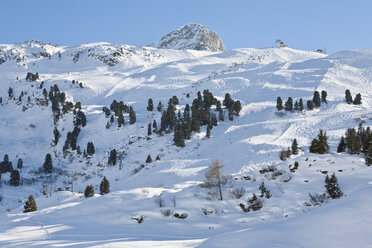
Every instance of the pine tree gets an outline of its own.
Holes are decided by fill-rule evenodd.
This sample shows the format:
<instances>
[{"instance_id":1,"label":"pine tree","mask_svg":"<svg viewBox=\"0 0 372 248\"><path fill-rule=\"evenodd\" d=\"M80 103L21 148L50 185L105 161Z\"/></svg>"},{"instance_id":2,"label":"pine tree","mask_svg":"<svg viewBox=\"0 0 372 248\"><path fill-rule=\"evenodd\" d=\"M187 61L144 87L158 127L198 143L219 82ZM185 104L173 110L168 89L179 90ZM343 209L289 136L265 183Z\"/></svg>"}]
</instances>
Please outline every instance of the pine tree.
<instances>
[{"instance_id":1,"label":"pine tree","mask_svg":"<svg viewBox=\"0 0 372 248\"><path fill-rule=\"evenodd\" d=\"M160 155L157 155L156 157L156 161L160 161Z\"/></svg>"},{"instance_id":2,"label":"pine tree","mask_svg":"<svg viewBox=\"0 0 372 248\"><path fill-rule=\"evenodd\" d=\"M319 149L320 147L319 154L324 154L329 153L329 147L327 138L326 133L325 131L324 134L322 129L320 129L320 131L318 135L319 145L320 143Z\"/></svg>"},{"instance_id":3,"label":"pine tree","mask_svg":"<svg viewBox=\"0 0 372 248\"><path fill-rule=\"evenodd\" d=\"M316 91L314 92L313 101L314 105L316 108L320 107L321 103L320 95L318 91Z\"/></svg>"},{"instance_id":4,"label":"pine tree","mask_svg":"<svg viewBox=\"0 0 372 248\"><path fill-rule=\"evenodd\" d=\"M28 201L26 201L24 206L24 210L23 212L25 213L30 212L37 211L37 207L36 202L34 199L34 198L31 194L28 198Z\"/></svg>"},{"instance_id":5,"label":"pine tree","mask_svg":"<svg viewBox=\"0 0 372 248\"><path fill-rule=\"evenodd\" d=\"M325 186L327 195L331 198L334 199L340 198L343 194L343 193L340 188L338 184L337 178L336 177L334 172L330 178L329 179L328 175L326 176L325 181Z\"/></svg>"},{"instance_id":6,"label":"pine tree","mask_svg":"<svg viewBox=\"0 0 372 248\"><path fill-rule=\"evenodd\" d=\"M136 114L131 105L130 108L129 116L130 120L130 124L134 124L136 121Z\"/></svg>"},{"instance_id":7,"label":"pine tree","mask_svg":"<svg viewBox=\"0 0 372 248\"><path fill-rule=\"evenodd\" d=\"M51 154L47 154L45 158L45 160L43 166L44 173L52 173L53 169Z\"/></svg>"},{"instance_id":8,"label":"pine tree","mask_svg":"<svg viewBox=\"0 0 372 248\"><path fill-rule=\"evenodd\" d=\"M224 120L224 113L222 109L222 107L219 112L219 119L222 123Z\"/></svg>"},{"instance_id":9,"label":"pine tree","mask_svg":"<svg viewBox=\"0 0 372 248\"><path fill-rule=\"evenodd\" d=\"M362 104L361 99L362 101L361 95L362 94L358 93L355 98L353 104L356 105L361 105Z\"/></svg>"},{"instance_id":10,"label":"pine tree","mask_svg":"<svg viewBox=\"0 0 372 248\"><path fill-rule=\"evenodd\" d=\"M315 138L314 138L311 143L310 147L309 148L309 152L312 153L319 153L320 147L319 149L320 144L319 146L319 141Z\"/></svg>"},{"instance_id":11,"label":"pine tree","mask_svg":"<svg viewBox=\"0 0 372 248\"><path fill-rule=\"evenodd\" d=\"M285 104L285 110L288 111L292 111L293 107L293 101L291 97L288 97L288 99Z\"/></svg>"},{"instance_id":12,"label":"pine tree","mask_svg":"<svg viewBox=\"0 0 372 248\"><path fill-rule=\"evenodd\" d=\"M153 104L153 100L150 98L149 97L147 109L149 111L153 111L154 107Z\"/></svg>"},{"instance_id":13,"label":"pine tree","mask_svg":"<svg viewBox=\"0 0 372 248\"><path fill-rule=\"evenodd\" d=\"M228 112L228 117L230 121L233 121L234 119L233 110L231 107Z\"/></svg>"},{"instance_id":14,"label":"pine tree","mask_svg":"<svg viewBox=\"0 0 372 248\"><path fill-rule=\"evenodd\" d=\"M304 107L302 98L300 98L299 103L299 111L301 111L301 113L304 109Z\"/></svg>"},{"instance_id":15,"label":"pine tree","mask_svg":"<svg viewBox=\"0 0 372 248\"><path fill-rule=\"evenodd\" d=\"M22 158L19 158L17 162L17 169L22 169L23 167L23 162Z\"/></svg>"},{"instance_id":16,"label":"pine tree","mask_svg":"<svg viewBox=\"0 0 372 248\"><path fill-rule=\"evenodd\" d=\"M13 186L19 186L20 182L20 174L18 170L14 170L11 172L9 184Z\"/></svg>"},{"instance_id":17,"label":"pine tree","mask_svg":"<svg viewBox=\"0 0 372 248\"><path fill-rule=\"evenodd\" d=\"M239 100L235 102L234 105L234 110L237 116L239 116L240 112L242 108L241 106L241 102Z\"/></svg>"},{"instance_id":18,"label":"pine tree","mask_svg":"<svg viewBox=\"0 0 372 248\"><path fill-rule=\"evenodd\" d=\"M287 154L286 150L282 149L282 151L280 153L280 160L285 161L287 158Z\"/></svg>"},{"instance_id":19,"label":"pine tree","mask_svg":"<svg viewBox=\"0 0 372 248\"><path fill-rule=\"evenodd\" d=\"M124 116L122 111L119 111L118 116L117 123L118 121L118 126L119 128L125 124L125 121Z\"/></svg>"},{"instance_id":20,"label":"pine tree","mask_svg":"<svg viewBox=\"0 0 372 248\"><path fill-rule=\"evenodd\" d=\"M110 184L108 180L107 181L106 177L104 177L100 184L100 194L103 195L108 194L110 191Z\"/></svg>"},{"instance_id":21,"label":"pine tree","mask_svg":"<svg viewBox=\"0 0 372 248\"><path fill-rule=\"evenodd\" d=\"M309 100L308 102L307 100L307 107L309 110L313 110L314 106L314 105L313 101Z\"/></svg>"},{"instance_id":22,"label":"pine tree","mask_svg":"<svg viewBox=\"0 0 372 248\"><path fill-rule=\"evenodd\" d=\"M86 198L91 197L93 197L95 193L94 192L94 187L92 185L88 185L85 190L84 195Z\"/></svg>"},{"instance_id":23,"label":"pine tree","mask_svg":"<svg viewBox=\"0 0 372 248\"><path fill-rule=\"evenodd\" d=\"M345 152L346 148L346 143L344 137L345 136L342 136L337 148L337 153Z\"/></svg>"},{"instance_id":24,"label":"pine tree","mask_svg":"<svg viewBox=\"0 0 372 248\"><path fill-rule=\"evenodd\" d=\"M153 125L152 125L154 130L157 131L157 129L158 129L156 120L153 121Z\"/></svg>"},{"instance_id":25,"label":"pine tree","mask_svg":"<svg viewBox=\"0 0 372 248\"><path fill-rule=\"evenodd\" d=\"M350 90L348 88L345 92L345 98L347 103L350 104L353 102L353 101Z\"/></svg>"},{"instance_id":26,"label":"pine tree","mask_svg":"<svg viewBox=\"0 0 372 248\"><path fill-rule=\"evenodd\" d=\"M294 106L294 110L297 111L299 110L299 105L297 100L296 99Z\"/></svg>"},{"instance_id":27,"label":"pine tree","mask_svg":"<svg viewBox=\"0 0 372 248\"><path fill-rule=\"evenodd\" d=\"M146 160L146 163L151 163L152 162L152 158L151 158L150 154L149 154Z\"/></svg>"},{"instance_id":28,"label":"pine tree","mask_svg":"<svg viewBox=\"0 0 372 248\"><path fill-rule=\"evenodd\" d=\"M210 135L211 129L209 124L207 127L206 133L206 137L209 138L210 138Z\"/></svg>"},{"instance_id":29,"label":"pine tree","mask_svg":"<svg viewBox=\"0 0 372 248\"><path fill-rule=\"evenodd\" d=\"M163 108L163 106L160 100L157 107L157 110L160 112L162 112Z\"/></svg>"},{"instance_id":30,"label":"pine tree","mask_svg":"<svg viewBox=\"0 0 372 248\"><path fill-rule=\"evenodd\" d=\"M116 165L117 155L116 149L112 149L110 152L110 155L108 161L108 165Z\"/></svg>"},{"instance_id":31,"label":"pine tree","mask_svg":"<svg viewBox=\"0 0 372 248\"><path fill-rule=\"evenodd\" d=\"M278 111L282 110L283 108L283 103L281 98L279 97L277 97L277 102L276 107Z\"/></svg>"},{"instance_id":32,"label":"pine tree","mask_svg":"<svg viewBox=\"0 0 372 248\"><path fill-rule=\"evenodd\" d=\"M326 100L327 96L327 93L324 89L321 93L321 98L322 102L328 103L327 102L327 98Z\"/></svg>"},{"instance_id":33,"label":"pine tree","mask_svg":"<svg viewBox=\"0 0 372 248\"><path fill-rule=\"evenodd\" d=\"M54 145L57 145L58 142L60 137L59 129L58 131L57 127L55 127L53 132L54 134Z\"/></svg>"},{"instance_id":34,"label":"pine tree","mask_svg":"<svg viewBox=\"0 0 372 248\"><path fill-rule=\"evenodd\" d=\"M292 142L291 149L292 147L292 154L297 155L299 151L298 144L296 139L295 138Z\"/></svg>"},{"instance_id":35,"label":"pine tree","mask_svg":"<svg viewBox=\"0 0 372 248\"><path fill-rule=\"evenodd\" d=\"M87 155L91 156L94 155L95 151L95 148L93 142L89 142L87 143L87 147L86 151Z\"/></svg>"},{"instance_id":36,"label":"pine tree","mask_svg":"<svg viewBox=\"0 0 372 248\"><path fill-rule=\"evenodd\" d=\"M259 187L260 193L261 193L260 197L264 197L267 190L263 181Z\"/></svg>"},{"instance_id":37,"label":"pine tree","mask_svg":"<svg viewBox=\"0 0 372 248\"><path fill-rule=\"evenodd\" d=\"M367 166L371 166L372 164L372 146L369 146L369 147L365 155L365 162Z\"/></svg>"}]
</instances>

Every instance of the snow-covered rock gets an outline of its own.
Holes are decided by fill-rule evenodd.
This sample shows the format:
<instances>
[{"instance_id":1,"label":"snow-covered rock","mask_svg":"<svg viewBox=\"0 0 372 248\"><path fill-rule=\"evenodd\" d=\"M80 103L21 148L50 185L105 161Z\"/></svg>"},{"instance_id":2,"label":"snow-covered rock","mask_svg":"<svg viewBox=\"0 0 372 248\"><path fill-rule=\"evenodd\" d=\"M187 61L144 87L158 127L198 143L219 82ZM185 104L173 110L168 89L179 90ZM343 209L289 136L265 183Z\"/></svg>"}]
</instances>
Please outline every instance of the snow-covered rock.
<instances>
[{"instance_id":1,"label":"snow-covered rock","mask_svg":"<svg viewBox=\"0 0 372 248\"><path fill-rule=\"evenodd\" d=\"M202 50L216 52L224 52L225 48L223 43L221 39L215 31L208 30L205 26L198 24L186 24L180 28L169 33L162 37L159 43L154 46L161 48L169 49L184 50L188 49L193 50Z\"/></svg>"}]
</instances>

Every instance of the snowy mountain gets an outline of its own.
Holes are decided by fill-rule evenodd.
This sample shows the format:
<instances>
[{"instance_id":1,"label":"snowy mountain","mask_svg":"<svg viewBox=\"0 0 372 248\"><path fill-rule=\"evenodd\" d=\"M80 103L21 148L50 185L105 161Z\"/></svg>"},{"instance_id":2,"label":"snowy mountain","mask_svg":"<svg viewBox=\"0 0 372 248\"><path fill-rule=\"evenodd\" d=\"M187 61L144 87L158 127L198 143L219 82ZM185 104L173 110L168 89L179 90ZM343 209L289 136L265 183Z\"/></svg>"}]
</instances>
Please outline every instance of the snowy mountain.
<instances>
[{"instance_id":1,"label":"snowy mountain","mask_svg":"<svg viewBox=\"0 0 372 248\"><path fill-rule=\"evenodd\" d=\"M184 45L179 42L172 43L172 50L105 43L84 44L72 47L53 45L35 41L0 45L0 125L0 162L5 153L20 174L20 186L11 186L11 171L1 173L0 204L0 247L42 247L65 246L88 247L352 247L369 247L372 242L369 232L372 225L369 196L372 192L371 168L365 165L364 154L336 153L338 144L348 128L357 128L361 122L365 128L372 124L372 62L371 49L356 51L345 51L329 55L287 48L237 49L219 53L209 51L173 50L187 46L186 38ZM175 129L154 132L153 121L157 121L157 130L161 129L162 115L157 109L159 101L166 113L168 103L177 98L175 118L187 121L183 116L188 103L192 113L192 105L200 90L202 101L220 101L223 121L215 103L210 105L205 113L218 116L217 124L213 126L207 139L208 125L201 125L200 132L192 132L184 147L175 146ZM205 173L216 157L224 164L223 172L229 180L222 187L223 200L219 201L215 191L201 186L205 179ZM309 195L323 194L325 177L335 173L344 196L339 199L326 198L320 206L311 203ZM327 132L330 154L309 153L309 147L321 128ZM276 107L278 95L285 103L290 96L294 103L302 98L305 106L303 111L278 111ZM327 91L327 103L322 102L320 107L309 110L305 103L313 99L314 91ZM240 204L247 205L254 193L263 203L263 207L257 211L244 212ZM298 141L300 151L283 161L278 157L281 151L292 145L293 139ZM222 105L228 92L232 100L242 105L238 115ZM345 89L350 89L353 99L358 92L362 97L362 105L346 104ZM29 195L34 195L38 211L22 213ZM110 181L110 194L100 195L100 184L105 176ZM43 166L47 154L51 154L53 168L51 173L46 172ZM272 197L260 197L259 187L263 181ZM91 184L95 192L94 197L84 198L84 190ZM130 125L129 105L135 111L136 120ZM87 155L89 142L94 144L95 150L92 155ZM109 161L113 148L117 152L115 164ZM153 101L154 111L147 110L150 97ZM22 168L16 168L20 157L23 162ZM126 123L120 125L121 113ZM145 163L149 154L153 162ZM55 132L56 128L59 134L57 143ZM142 215L143 223L136 222ZM26 80L27 73L34 76ZM294 170L295 161L300 165ZM240 190L241 198L235 197Z\"/></svg>"},{"instance_id":2,"label":"snowy mountain","mask_svg":"<svg viewBox=\"0 0 372 248\"><path fill-rule=\"evenodd\" d=\"M198 24L186 24L178 29L171 32L162 37L159 43L154 46L156 47L165 49L188 50L186 49L195 50L200 50L216 52L224 52L225 50L224 44L216 32L208 30L205 26Z\"/></svg>"}]
</instances>

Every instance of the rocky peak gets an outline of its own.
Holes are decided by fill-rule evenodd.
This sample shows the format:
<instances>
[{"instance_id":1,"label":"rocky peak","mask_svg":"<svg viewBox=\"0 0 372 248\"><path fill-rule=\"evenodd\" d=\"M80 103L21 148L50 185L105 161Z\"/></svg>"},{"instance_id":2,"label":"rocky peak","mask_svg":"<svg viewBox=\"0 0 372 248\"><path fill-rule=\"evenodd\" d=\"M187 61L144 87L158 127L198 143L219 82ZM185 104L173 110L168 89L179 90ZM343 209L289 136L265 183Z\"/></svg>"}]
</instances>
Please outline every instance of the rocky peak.
<instances>
[{"instance_id":1,"label":"rocky peak","mask_svg":"<svg viewBox=\"0 0 372 248\"><path fill-rule=\"evenodd\" d=\"M202 50L216 52L221 52L225 51L225 47L217 33L213 31L208 30L205 26L198 24L186 24L180 28L169 33L162 37L159 43L156 44L156 47L160 48L169 49L184 50L188 49L195 50Z\"/></svg>"}]
</instances>

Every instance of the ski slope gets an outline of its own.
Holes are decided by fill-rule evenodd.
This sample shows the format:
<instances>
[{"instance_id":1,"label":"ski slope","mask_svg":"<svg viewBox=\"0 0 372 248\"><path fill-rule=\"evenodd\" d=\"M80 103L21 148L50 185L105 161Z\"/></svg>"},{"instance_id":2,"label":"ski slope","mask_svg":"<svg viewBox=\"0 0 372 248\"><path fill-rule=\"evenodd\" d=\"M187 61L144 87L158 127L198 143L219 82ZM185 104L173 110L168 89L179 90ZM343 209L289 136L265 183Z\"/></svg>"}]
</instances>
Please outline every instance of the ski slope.
<instances>
[{"instance_id":1,"label":"ski slope","mask_svg":"<svg viewBox=\"0 0 372 248\"><path fill-rule=\"evenodd\" d=\"M22 158L24 163L21 176L24 183L17 187L8 185L10 173L2 174L0 194L3 198L0 204L0 247L242 247L371 247L372 239L369 234L372 223L372 215L369 209L372 186L372 170L365 165L363 155L336 154L337 143L348 127L357 127L362 120L365 126L371 125L372 81L372 50L345 51L330 55L288 48L238 49L219 53L187 50L183 51L101 43L85 44L73 47L56 46L33 41L20 44L1 44L0 46L0 95L3 99L0 109L0 157L7 153L14 166L18 158ZM242 103L241 115L230 122L225 115L225 121L212 129L210 139L205 138L206 126L198 133L194 133L183 149L173 145L173 134L166 134L160 137L153 133L147 140L147 124L154 119L160 124L160 113L146 111L148 98L153 98L155 108L160 100L165 106L171 96L177 96L181 103L176 107L181 110L195 98L197 92L208 88L221 102L227 92ZM96 152L92 158L87 159L77 155L64 158L62 151L67 132L73 130L73 114L66 114L57 124L61 134L59 144L52 146L54 128L51 107L28 104L25 96L21 102L7 98L7 89L13 87L16 99L22 90L33 99L42 95L42 90L36 88L42 80L47 90L56 83L67 95L67 100L80 103L87 116L87 124L79 133L78 144L84 150L88 142L93 142ZM211 199L206 190L199 186L208 167L214 158L219 158L231 180L223 189L224 201ZM277 114L276 97L310 100L315 90L328 92L328 103L312 111ZM303 206L309 199L309 193L324 193L324 176L322 171L335 172L345 196L336 200L329 200L319 207ZM137 115L137 122L130 126L127 113L125 127L117 128L116 122L108 129L104 128L108 120L102 111L102 106L109 106L114 99L132 105ZM244 213L238 205L255 193L263 180L272 194L260 211ZM311 154L307 151L311 141L318 133L320 128L327 131L331 153L326 155ZM290 145L295 137L302 151L284 162L279 159L279 152ZM35 172L42 167L46 153L52 154L53 165L58 172L49 177ZM159 195L164 199L165 209L189 215L185 220L162 216L156 200ZM122 167L106 165L111 148L123 153ZM359 106L345 104L344 93L347 88L354 95L361 92L363 104ZM34 195L38 208L37 212L23 213L24 203L30 194ZM284 173L275 179L258 171L268 165L274 165ZM110 182L112 192L103 196L99 195L99 185L104 175ZM246 193L242 199L231 198L228 191L235 187L245 187ZM82 192L90 184L94 185L96 196L86 199ZM35 83L25 81L27 72L39 73L41 79ZM296 161L300 163L299 169L293 173L287 168ZM160 154L161 160L145 164L148 153L153 159ZM144 222L139 224L131 218L144 215ZM71 84L72 80L82 81L84 88ZM43 185L48 185L48 196L42 195ZM212 214L204 215L201 208L210 210ZM140 168L142 163L145 167L133 175L133 170Z\"/></svg>"}]
</instances>

